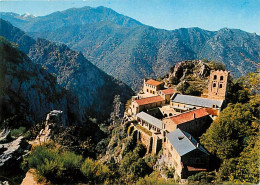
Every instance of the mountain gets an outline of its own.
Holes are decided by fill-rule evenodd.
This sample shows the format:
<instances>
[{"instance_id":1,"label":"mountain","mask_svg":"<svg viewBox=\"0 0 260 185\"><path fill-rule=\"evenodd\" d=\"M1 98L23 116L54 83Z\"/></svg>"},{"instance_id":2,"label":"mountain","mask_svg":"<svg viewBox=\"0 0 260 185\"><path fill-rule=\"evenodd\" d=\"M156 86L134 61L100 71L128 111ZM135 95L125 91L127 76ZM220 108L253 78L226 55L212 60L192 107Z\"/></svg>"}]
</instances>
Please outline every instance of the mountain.
<instances>
[{"instance_id":1,"label":"mountain","mask_svg":"<svg viewBox=\"0 0 260 185\"><path fill-rule=\"evenodd\" d=\"M117 13L109 8L101 7L96 8L85 7L69 9L61 12L56 12L46 16L31 18L26 20L16 17L16 21L12 21L10 14L6 15L1 14L1 17L8 20L35 38L39 37L68 45L72 49L79 51L94 64L109 74L131 86L136 91L141 84L143 78L151 77L155 78L166 74L169 68L180 61L206 58L209 60L213 60L224 63L228 69L237 77L245 74L251 71L255 71L259 62L260 48L260 36L240 30L224 28L218 31L209 31L198 28L183 28L170 31L151 27L142 24L135 20Z\"/></svg>"},{"instance_id":2,"label":"mountain","mask_svg":"<svg viewBox=\"0 0 260 185\"><path fill-rule=\"evenodd\" d=\"M87 116L98 116L99 118L108 117L112 109L112 105L115 95L120 95L121 101L125 102L130 98L132 91L128 86L108 75L88 61L82 54L82 53L74 51L65 45L61 44L57 44L44 39L39 39L35 40L28 36L24 32L5 21L0 19L0 34L12 42L17 43L21 50L27 54L34 63L39 64L56 78L58 84L71 93L70 102L70 111L79 116L77 119L81 122L87 119Z\"/></svg>"},{"instance_id":3,"label":"mountain","mask_svg":"<svg viewBox=\"0 0 260 185\"><path fill-rule=\"evenodd\" d=\"M102 21L111 21L119 25L126 27L134 27L142 24L135 20L117 13L111 9L100 6L101 7L93 8L87 6L82 8L73 8L63 11L58 11L46 16L32 17L33 16L27 17L15 13L3 12L0 15L1 19L9 20L14 25L27 32L36 32L49 31L53 31L59 28L68 26L73 25L83 24L96 23Z\"/></svg>"},{"instance_id":4,"label":"mountain","mask_svg":"<svg viewBox=\"0 0 260 185\"><path fill-rule=\"evenodd\" d=\"M60 109L64 111L65 115L68 115L68 109L67 94L66 90L56 83L56 79L39 65L34 63L22 52L17 49L16 46L11 44L4 38L0 36L0 62L1 66L0 71L0 121L2 124L2 121L13 116L20 116L24 118L22 119L29 120L35 122L39 122L43 120L48 112L53 109Z\"/></svg>"}]
</instances>

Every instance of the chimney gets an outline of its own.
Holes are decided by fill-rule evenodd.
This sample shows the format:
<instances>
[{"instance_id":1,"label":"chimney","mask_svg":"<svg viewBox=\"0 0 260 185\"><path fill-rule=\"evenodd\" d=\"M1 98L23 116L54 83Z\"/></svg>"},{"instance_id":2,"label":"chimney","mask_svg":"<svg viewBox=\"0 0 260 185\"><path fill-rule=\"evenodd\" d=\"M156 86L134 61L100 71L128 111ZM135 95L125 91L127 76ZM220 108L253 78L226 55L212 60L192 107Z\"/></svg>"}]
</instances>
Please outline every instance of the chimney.
<instances>
[{"instance_id":1,"label":"chimney","mask_svg":"<svg viewBox=\"0 0 260 185\"><path fill-rule=\"evenodd\" d=\"M199 143L197 143L197 149L199 147Z\"/></svg>"},{"instance_id":2,"label":"chimney","mask_svg":"<svg viewBox=\"0 0 260 185\"><path fill-rule=\"evenodd\" d=\"M194 112L193 117L194 120L196 117Z\"/></svg>"},{"instance_id":3,"label":"chimney","mask_svg":"<svg viewBox=\"0 0 260 185\"><path fill-rule=\"evenodd\" d=\"M191 134L189 137L190 141L192 138Z\"/></svg>"}]
</instances>

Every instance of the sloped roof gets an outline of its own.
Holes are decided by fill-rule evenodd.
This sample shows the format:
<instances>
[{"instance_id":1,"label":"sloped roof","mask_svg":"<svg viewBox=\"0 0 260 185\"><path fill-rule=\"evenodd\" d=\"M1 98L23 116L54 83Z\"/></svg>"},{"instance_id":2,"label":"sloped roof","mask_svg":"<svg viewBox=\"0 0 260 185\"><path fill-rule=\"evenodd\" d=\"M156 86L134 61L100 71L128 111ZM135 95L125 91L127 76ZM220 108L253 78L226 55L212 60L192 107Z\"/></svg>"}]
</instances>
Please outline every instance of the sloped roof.
<instances>
[{"instance_id":1,"label":"sloped roof","mask_svg":"<svg viewBox=\"0 0 260 185\"><path fill-rule=\"evenodd\" d=\"M199 97L187 95L176 94L176 96L172 96L172 101L186 104L198 106L212 108L212 105L218 105L216 106L221 107L223 103L223 100L216 100L210 99Z\"/></svg>"},{"instance_id":2,"label":"sloped roof","mask_svg":"<svg viewBox=\"0 0 260 185\"><path fill-rule=\"evenodd\" d=\"M137 117L151 124L160 129L162 129L162 121L144 112L141 112L137 114Z\"/></svg>"},{"instance_id":3,"label":"sloped roof","mask_svg":"<svg viewBox=\"0 0 260 185\"><path fill-rule=\"evenodd\" d=\"M138 105L144 105L153 103L158 102L164 101L162 100L164 99L160 96L152 96L154 97L150 97L141 99L135 100L136 101Z\"/></svg>"},{"instance_id":4,"label":"sloped roof","mask_svg":"<svg viewBox=\"0 0 260 185\"><path fill-rule=\"evenodd\" d=\"M170 119L175 122L174 123L178 125L179 124L180 124L190 121L194 119L194 117L195 115L195 118L199 118L209 115L209 114L205 108L199 108L201 109L197 109L192 111L177 115L178 116L174 116L170 118Z\"/></svg>"},{"instance_id":5,"label":"sloped roof","mask_svg":"<svg viewBox=\"0 0 260 185\"><path fill-rule=\"evenodd\" d=\"M162 92L166 95L170 95L176 92L175 89L171 88L169 88L167 89L161 90L161 92Z\"/></svg>"},{"instance_id":6,"label":"sloped roof","mask_svg":"<svg viewBox=\"0 0 260 185\"><path fill-rule=\"evenodd\" d=\"M208 155L210 154L199 144L198 148L197 148L197 144L198 142L188 133L178 128L179 129L174 130L174 131L167 134L167 137L169 141L174 148L180 156L182 156L196 149L197 149L204 153Z\"/></svg>"},{"instance_id":7,"label":"sloped roof","mask_svg":"<svg viewBox=\"0 0 260 185\"><path fill-rule=\"evenodd\" d=\"M150 85L157 86L162 84L164 82L160 82L152 79L150 79L145 82L145 83Z\"/></svg>"},{"instance_id":8,"label":"sloped roof","mask_svg":"<svg viewBox=\"0 0 260 185\"><path fill-rule=\"evenodd\" d=\"M207 112L211 115L216 116L218 116L218 111L214 109L210 108L206 108Z\"/></svg>"}]
</instances>

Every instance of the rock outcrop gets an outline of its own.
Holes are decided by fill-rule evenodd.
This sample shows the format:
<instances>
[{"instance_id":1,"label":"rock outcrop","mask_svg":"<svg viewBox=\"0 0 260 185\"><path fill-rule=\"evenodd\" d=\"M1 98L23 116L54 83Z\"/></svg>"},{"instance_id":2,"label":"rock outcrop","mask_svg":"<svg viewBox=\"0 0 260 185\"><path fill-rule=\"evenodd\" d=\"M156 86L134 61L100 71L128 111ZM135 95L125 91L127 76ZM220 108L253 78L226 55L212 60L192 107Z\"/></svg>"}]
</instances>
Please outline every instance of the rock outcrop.
<instances>
[{"instance_id":1,"label":"rock outcrop","mask_svg":"<svg viewBox=\"0 0 260 185\"><path fill-rule=\"evenodd\" d=\"M21 160L22 155L23 155L28 151L29 147L28 143L25 141L23 136L21 136L16 139L8 143L0 144L0 169L1 169L14 166L20 160Z\"/></svg>"},{"instance_id":2,"label":"rock outcrop","mask_svg":"<svg viewBox=\"0 0 260 185\"><path fill-rule=\"evenodd\" d=\"M210 72L210 69L203 61L199 60L194 60L192 61L184 61L177 63L174 67L173 71L169 73L169 79L173 77L173 76L178 78L180 81L184 80L187 75L192 74L193 76L201 78L201 79L206 77L209 76Z\"/></svg>"},{"instance_id":3,"label":"rock outcrop","mask_svg":"<svg viewBox=\"0 0 260 185\"><path fill-rule=\"evenodd\" d=\"M66 91L62 87L58 85L54 77L41 67L41 66L34 63L22 52L18 50L15 46L13 46L4 38L0 36L0 66L1 64L0 73L0 122L14 115L20 115L21 118L29 122L39 122L43 120L46 114L50 110L57 108L58 109L62 109L68 116L68 111L67 96Z\"/></svg>"},{"instance_id":4,"label":"rock outcrop","mask_svg":"<svg viewBox=\"0 0 260 185\"><path fill-rule=\"evenodd\" d=\"M52 110L51 112L47 114L45 123L45 127L43 130L42 128L39 134L38 134L35 140L31 141L30 140L30 144L34 145L38 145L42 144L51 140L53 136L52 129L55 126L59 126L57 127L64 126L63 111L59 110Z\"/></svg>"}]
</instances>

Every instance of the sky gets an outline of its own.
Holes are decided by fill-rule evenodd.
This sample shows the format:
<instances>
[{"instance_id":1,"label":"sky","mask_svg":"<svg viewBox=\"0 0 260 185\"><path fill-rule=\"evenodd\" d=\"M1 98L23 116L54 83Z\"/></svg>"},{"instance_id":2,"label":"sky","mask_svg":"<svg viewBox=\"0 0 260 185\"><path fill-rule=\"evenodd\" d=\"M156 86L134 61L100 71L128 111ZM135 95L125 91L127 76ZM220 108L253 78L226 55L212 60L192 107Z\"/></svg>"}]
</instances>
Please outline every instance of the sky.
<instances>
[{"instance_id":1,"label":"sky","mask_svg":"<svg viewBox=\"0 0 260 185\"><path fill-rule=\"evenodd\" d=\"M224 27L240 29L252 33L256 33L260 36L260 0L79 0L75 1L71 0L33 0L35 1L30 0L24 1L20 0L16 1L10 0L0 0L0 12L13 12L21 14L28 13L38 16L46 15L56 11L61 11L69 8L76 7L90 6L93 7L103 6L111 8L121 14L128 16L137 20L144 24L163 29L171 30L180 28L197 27L212 31L216 31Z\"/></svg>"}]
</instances>

